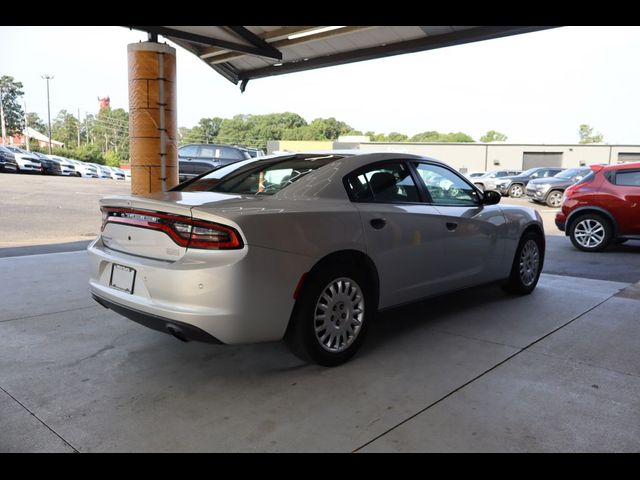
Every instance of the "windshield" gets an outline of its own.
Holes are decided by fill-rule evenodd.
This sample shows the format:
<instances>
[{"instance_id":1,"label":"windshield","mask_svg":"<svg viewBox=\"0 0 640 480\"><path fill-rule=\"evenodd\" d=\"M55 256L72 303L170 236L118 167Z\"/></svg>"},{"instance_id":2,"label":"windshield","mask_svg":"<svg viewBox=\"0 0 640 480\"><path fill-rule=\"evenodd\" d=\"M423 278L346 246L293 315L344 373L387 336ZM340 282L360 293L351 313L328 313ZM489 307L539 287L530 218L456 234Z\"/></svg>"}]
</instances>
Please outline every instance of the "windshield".
<instances>
[{"instance_id":1,"label":"windshield","mask_svg":"<svg viewBox=\"0 0 640 480\"><path fill-rule=\"evenodd\" d=\"M205 191L244 194L251 194L272 195L314 170L343 157L342 155L330 155L298 154L294 156L288 156L265 160L261 159L252 159L236 163L214 170L203 176L183 185L178 185L173 191Z\"/></svg>"},{"instance_id":2,"label":"windshield","mask_svg":"<svg viewBox=\"0 0 640 480\"><path fill-rule=\"evenodd\" d=\"M570 179L578 175L586 175L587 172L589 172L589 169L579 168L571 168L573 169L568 169L561 172L560 172L554 176L557 178L562 179Z\"/></svg>"}]
</instances>

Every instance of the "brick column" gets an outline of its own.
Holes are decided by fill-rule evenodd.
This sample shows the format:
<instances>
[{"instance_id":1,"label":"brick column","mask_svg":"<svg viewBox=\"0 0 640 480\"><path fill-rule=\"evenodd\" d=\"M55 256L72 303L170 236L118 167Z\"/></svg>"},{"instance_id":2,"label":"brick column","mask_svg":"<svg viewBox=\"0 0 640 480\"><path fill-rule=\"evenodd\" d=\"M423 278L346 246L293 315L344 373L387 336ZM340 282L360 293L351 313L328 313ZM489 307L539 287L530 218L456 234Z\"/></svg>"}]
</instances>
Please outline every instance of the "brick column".
<instances>
[{"instance_id":1,"label":"brick column","mask_svg":"<svg viewBox=\"0 0 640 480\"><path fill-rule=\"evenodd\" d=\"M134 195L151 193L163 191L163 175L162 162L163 156L165 161L164 191L178 184L176 88L176 58L175 49L167 45L154 42L141 42L128 45L129 126L131 173L131 190Z\"/></svg>"}]
</instances>

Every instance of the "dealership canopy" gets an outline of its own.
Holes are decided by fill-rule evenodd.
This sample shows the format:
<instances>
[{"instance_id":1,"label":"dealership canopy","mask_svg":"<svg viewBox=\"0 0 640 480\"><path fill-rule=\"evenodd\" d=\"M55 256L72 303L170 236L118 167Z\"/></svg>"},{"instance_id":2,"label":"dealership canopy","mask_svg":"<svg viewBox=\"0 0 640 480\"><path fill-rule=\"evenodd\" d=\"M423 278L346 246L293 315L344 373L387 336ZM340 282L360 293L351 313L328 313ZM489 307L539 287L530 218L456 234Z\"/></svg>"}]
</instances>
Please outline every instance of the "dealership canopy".
<instances>
[{"instance_id":1,"label":"dealership canopy","mask_svg":"<svg viewBox=\"0 0 640 480\"><path fill-rule=\"evenodd\" d=\"M366 60L468 43L552 28L547 26L126 26L130 28L146 31L153 35L161 35L196 55L217 72L235 84L240 83L242 91L249 80L253 79Z\"/></svg>"}]
</instances>

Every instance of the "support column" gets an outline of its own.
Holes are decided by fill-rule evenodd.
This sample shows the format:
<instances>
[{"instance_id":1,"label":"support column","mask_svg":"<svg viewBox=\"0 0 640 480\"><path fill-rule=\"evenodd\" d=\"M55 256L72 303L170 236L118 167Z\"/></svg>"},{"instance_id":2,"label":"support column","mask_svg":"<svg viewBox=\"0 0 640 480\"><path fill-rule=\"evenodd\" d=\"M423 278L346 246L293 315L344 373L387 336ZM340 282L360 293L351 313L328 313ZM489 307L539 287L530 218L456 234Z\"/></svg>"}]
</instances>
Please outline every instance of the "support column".
<instances>
[{"instance_id":1,"label":"support column","mask_svg":"<svg viewBox=\"0 0 640 480\"><path fill-rule=\"evenodd\" d=\"M177 135L176 82L176 50L168 45L154 42L141 42L128 45L129 126L131 174L131 192L135 195L166 191L178 183Z\"/></svg>"}]
</instances>

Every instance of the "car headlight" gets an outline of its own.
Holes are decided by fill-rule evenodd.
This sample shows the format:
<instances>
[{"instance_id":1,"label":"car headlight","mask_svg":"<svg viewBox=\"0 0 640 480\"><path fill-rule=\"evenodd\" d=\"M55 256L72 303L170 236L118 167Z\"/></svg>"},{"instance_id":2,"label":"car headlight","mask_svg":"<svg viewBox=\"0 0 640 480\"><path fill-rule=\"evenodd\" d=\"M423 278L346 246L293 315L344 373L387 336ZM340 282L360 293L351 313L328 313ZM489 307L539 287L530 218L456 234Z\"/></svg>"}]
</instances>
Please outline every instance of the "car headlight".
<instances>
[{"instance_id":1,"label":"car headlight","mask_svg":"<svg viewBox=\"0 0 640 480\"><path fill-rule=\"evenodd\" d=\"M538 190L544 190L549 188L550 186L550 184L536 184L535 187Z\"/></svg>"}]
</instances>

